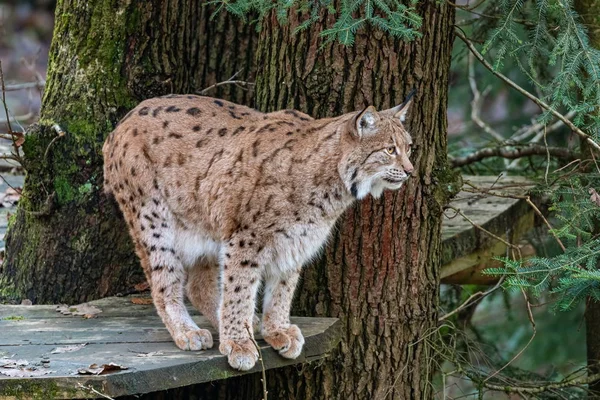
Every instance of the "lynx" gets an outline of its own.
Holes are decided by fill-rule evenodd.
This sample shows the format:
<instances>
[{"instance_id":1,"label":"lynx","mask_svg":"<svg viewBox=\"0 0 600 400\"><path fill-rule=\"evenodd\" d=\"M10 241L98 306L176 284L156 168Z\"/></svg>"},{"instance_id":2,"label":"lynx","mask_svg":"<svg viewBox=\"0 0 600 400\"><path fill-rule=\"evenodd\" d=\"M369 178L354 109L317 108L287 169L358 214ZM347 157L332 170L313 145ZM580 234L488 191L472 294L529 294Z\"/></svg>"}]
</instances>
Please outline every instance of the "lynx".
<instances>
[{"instance_id":1,"label":"lynx","mask_svg":"<svg viewBox=\"0 0 600 400\"><path fill-rule=\"evenodd\" d=\"M301 353L304 339L299 327L290 323L289 315L293 294L303 265L318 253L338 218L354 201L369 195L379 197L385 189L398 190L414 170L409 158L412 140L403 124L411 100L379 113L372 107L333 118L316 119L295 110L264 113L222 100L198 96L172 95L144 101L129 113L109 136L103 147L105 190L114 195L126 221L150 287L156 309L177 346L183 350L202 350L214 346L210 331L198 327L189 315L184 304L184 293L219 333L219 351L226 356L231 367L240 370L250 370L259 357L252 341L256 294L263 282L263 311L260 331L264 340L285 358L294 359Z\"/></svg>"}]
</instances>

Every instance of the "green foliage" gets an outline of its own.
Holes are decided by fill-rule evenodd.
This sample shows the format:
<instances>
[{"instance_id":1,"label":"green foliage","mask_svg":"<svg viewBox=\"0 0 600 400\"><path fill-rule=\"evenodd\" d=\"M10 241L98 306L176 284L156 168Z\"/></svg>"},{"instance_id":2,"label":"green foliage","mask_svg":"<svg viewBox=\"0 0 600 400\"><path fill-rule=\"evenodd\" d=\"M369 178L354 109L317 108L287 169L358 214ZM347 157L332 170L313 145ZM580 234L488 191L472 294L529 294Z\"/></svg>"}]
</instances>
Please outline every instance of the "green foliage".
<instances>
[{"instance_id":1,"label":"green foliage","mask_svg":"<svg viewBox=\"0 0 600 400\"><path fill-rule=\"evenodd\" d=\"M594 138L598 139L598 132L600 128L600 115L597 108L600 103L600 49L594 48L590 43L587 31L573 7L572 0L538 0L526 3L522 0L503 0L499 1L500 16L497 25L493 27L482 49L484 53L493 51L495 69L502 69L507 57L511 57L542 94L542 98L555 109L565 108L575 113L574 123L580 127L587 129ZM521 32L524 28L526 32L526 38ZM547 112L542 118L549 119Z\"/></svg>"},{"instance_id":2,"label":"green foliage","mask_svg":"<svg viewBox=\"0 0 600 400\"><path fill-rule=\"evenodd\" d=\"M522 0L501 0L497 2L484 2L473 25L467 28L469 36L485 39L480 51L492 60L494 68L504 73L564 115L573 114L572 122L596 141L600 141L600 56L599 43L591 44L587 31L575 9L572 0L538 0L526 2ZM551 197L552 230L547 233L559 239L566 250L560 254L517 261L502 258L505 267L486 270L490 274L506 276L505 285L509 288L526 290L536 297L550 292L556 300L555 310L569 310L586 298L600 299L600 273L598 269L600 258L600 203L591 196L596 189L600 190L600 175L597 162L597 154L591 159L589 148L581 147L581 159L590 158L580 165L585 168L564 170L555 168L556 173L548 173L547 185L541 189L544 195ZM548 124L553 117L547 111L540 114L539 121ZM537 159L546 167L546 159Z\"/></svg>"},{"instance_id":3,"label":"green foliage","mask_svg":"<svg viewBox=\"0 0 600 400\"><path fill-rule=\"evenodd\" d=\"M245 20L251 15L258 15L258 27L260 27L260 21L274 10L280 23L287 23L290 12L298 12L303 21L295 29L295 33L309 28L318 19L321 11L326 10L331 14L337 15L332 27L322 30L319 34L328 41L336 40L343 45L350 46L354 44L356 32L369 26L382 31L396 38L407 40L412 40L420 35L418 31L421 25L421 18L414 8L418 0L412 0L407 4L397 0L341 0L339 10L334 9L333 0L279 0L275 1L267 0L215 0L208 3L217 5L215 13L225 10Z\"/></svg>"},{"instance_id":4,"label":"green foliage","mask_svg":"<svg viewBox=\"0 0 600 400\"><path fill-rule=\"evenodd\" d=\"M503 257L504 267L487 269L485 273L506 276L506 287L517 289L525 289L538 298L548 291L556 295L555 310L571 310L577 303L590 297L600 300L600 271L598 267L600 259L600 238L597 233L597 225L600 220L600 206L591 200L590 191L592 183L598 182L599 175L589 173L584 178L572 179L567 187L562 187L554 191L551 208L556 218L556 226L550 233L560 240L566 248L564 252L553 257L536 257L525 260L510 260Z\"/></svg>"}]
</instances>

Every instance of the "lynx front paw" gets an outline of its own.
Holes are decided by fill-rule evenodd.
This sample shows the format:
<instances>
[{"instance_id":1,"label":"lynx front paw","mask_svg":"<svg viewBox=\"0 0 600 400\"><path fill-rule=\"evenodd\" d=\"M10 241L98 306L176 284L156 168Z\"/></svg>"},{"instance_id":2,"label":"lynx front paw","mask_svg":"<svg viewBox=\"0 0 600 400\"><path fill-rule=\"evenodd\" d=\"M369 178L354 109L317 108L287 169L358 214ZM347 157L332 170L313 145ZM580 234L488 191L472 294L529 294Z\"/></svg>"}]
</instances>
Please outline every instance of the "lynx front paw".
<instances>
[{"instance_id":1,"label":"lynx front paw","mask_svg":"<svg viewBox=\"0 0 600 400\"><path fill-rule=\"evenodd\" d=\"M228 363L233 368L242 371L246 371L253 368L259 356L257 349L251 339L245 339L237 341L226 339L221 341L219 348L220 352L228 357Z\"/></svg>"},{"instance_id":2,"label":"lynx front paw","mask_svg":"<svg viewBox=\"0 0 600 400\"><path fill-rule=\"evenodd\" d=\"M207 330L203 329L198 329L196 330L183 331L175 335L174 338L175 343L180 349L185 350L193 350L191 351L209 349L213 347L213 341L211 333Z\"/></svg>"},{"instance_id":3,"label":"lynx front paw","mask_svg":"<svg viewBox=\"0 0 600 400\"><path fill-rule=\"evenodd\" d=\"M291 325L287 328L278 330L271 332L264 332L263 335L264 340L268 343L284 357L290 359L295 359L300 355L304 342L304 338L299 328L295 325Z\"/></svg>"}]
</instances>

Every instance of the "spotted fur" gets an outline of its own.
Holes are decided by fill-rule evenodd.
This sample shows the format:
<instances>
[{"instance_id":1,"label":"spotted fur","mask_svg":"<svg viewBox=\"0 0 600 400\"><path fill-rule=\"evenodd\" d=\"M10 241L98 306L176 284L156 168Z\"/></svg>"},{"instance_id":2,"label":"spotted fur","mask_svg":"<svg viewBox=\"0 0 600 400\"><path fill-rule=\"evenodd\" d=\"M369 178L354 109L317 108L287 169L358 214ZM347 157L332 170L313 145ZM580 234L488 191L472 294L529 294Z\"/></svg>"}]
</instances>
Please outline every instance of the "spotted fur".
<instances>
[{"instance_id":1,"label":"spotted fur","mask_svg":"<svg viewBox=\"0 0 600 400\"><path fill-rule=\"evenodd\" d=\"M264 281L262 335L283 357L296 358L301 352L304 340L299 328L289 322L290 305L302 265L317 254L338 218L353 201L369 194L380 196L384 189L399 189L413 170L409 157L411 138L402 125L409 103L378 113L373 107L334 118L316 120L298 111L286 110L267 114L222 100L203 97L174 95L144 101L128 114L107 139L103 149L105 189L114 195L123 213L150 286L157 311L179 348L186 350L199 350L213 347L210 331L198 327L189 316L183 302L184 292L219 332L221 352L228 356L229 365L245 371L254 366L258 356L251 339L258 286Z\"/></svg>"}]
</instances>

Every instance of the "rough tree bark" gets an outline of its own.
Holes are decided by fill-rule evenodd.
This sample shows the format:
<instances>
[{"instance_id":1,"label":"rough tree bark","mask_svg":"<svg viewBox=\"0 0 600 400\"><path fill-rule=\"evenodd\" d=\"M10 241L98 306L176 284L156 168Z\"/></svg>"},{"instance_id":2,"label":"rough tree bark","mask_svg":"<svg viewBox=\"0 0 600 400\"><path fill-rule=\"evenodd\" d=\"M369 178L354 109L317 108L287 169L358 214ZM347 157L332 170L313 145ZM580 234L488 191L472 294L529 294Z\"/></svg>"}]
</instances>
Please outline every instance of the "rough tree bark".
<instances>
[{"instance_id":1,"label":"rough tree bark","mask_svg":"<svg viewBox=\"0 0 600 400\"><path fill-rule=\"evenodd\" d=\"M248 71L256 46L255 29L224 13L209 21L213 9L193 0L156 0L140 2L125 0L62 0L57 3L54 35L51 48L47 82L39 124L31 129L23 146L27 176L19 209L11 222L7 240L7 257L0 271L0 298L19 300L27 297L35 303L52 302L81 302L124 291L143 278L133 253L127 230L117 209L102 191L102 143L117 121L131 108L145 98L172 93L190 93L226 79L242 68L241 76L253 79L253 71ZM224 97L240 103L248 103L250 95L232 86L212 90L211 95ZM59 128L66 134L58 137Z\"/></svg>"},{"instance_id":2,"label":"rough tree bark","mask_svg":"<svg viewBox=\"0 0 600 400\"><path fill-rule=\"evenodd\" d=\"M422 37L412 42L398 41L381 32L368 29L357 34L353 47L344 47L334 43L324 45L316 33L330 24L333 14L323 15L315 27L294 35L293 30L301 21L293 17L288 26L280 27L274 15L265 23L259 39L257 63L263 67L257 74L257 106L265 111L294 107L317 117L326 117L360 109L371 103L380 110L398 104L413 87L417 91L408 122L416 150L413 157L416 171L408 186L398 193L386 193L384 199L363 201L347 213L321 259L305 269L295 302L294 315L331 316L342 319L345 336L337 353L323 363L268 373L269 393L280 399L422 399L433 397L428 383L433 369L425 341L418 341L430 330L436 328L440 258L442 208L448 197L448 185L455 175L447 169L446 113L448 81L453 35L454 10L445 2L423 1L416 4L423 19Z\"/></svg>"},{"instance_id":3,"label":"rough tree bark","mask_svg":"<svg viewBox=\"0 0 600 400\"><path fill-rule=\"evenodd\" d=\"M297 290L293 315L339 317L343 323L344 336L338 350L326 360L267 372L268 399L292 400L383 399L421 400L433 397L429 384L433 370L426 342L420 341L427 332L436 327L440 258L442 206L446 204L455 174L447 169L446 114L448 81L453 35L454 9L443 2L424 1L417 4L423 19L422 38L412 42L397 41L380 32L369 30L358 32L353 47L344 47L334 43L323 45L317 33L330 25L334 15L324 13L314 27L297 34L291 34L302 18L293 13L288 25L280 27L275 15L264 21L258 44L256 91L258 108L264 111L295 108L317 117L326 117L360 109L370 103L381 109L400 103L413 87L418 89L408 123L413 136L415 149L413 158L417 173L400 193L387 193L381 201L365 200L347 213L320 260L305 268L302 281ZM254 374L212 383L147 395L142 399L215 399L230 400L262 398L260 375Z\"/></svg>"}]
</instances>

